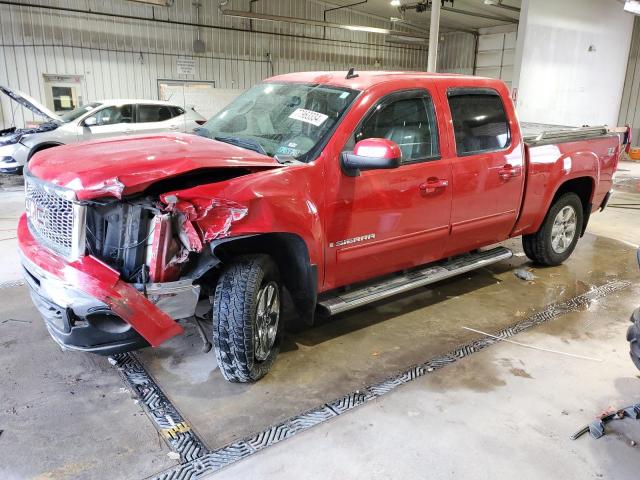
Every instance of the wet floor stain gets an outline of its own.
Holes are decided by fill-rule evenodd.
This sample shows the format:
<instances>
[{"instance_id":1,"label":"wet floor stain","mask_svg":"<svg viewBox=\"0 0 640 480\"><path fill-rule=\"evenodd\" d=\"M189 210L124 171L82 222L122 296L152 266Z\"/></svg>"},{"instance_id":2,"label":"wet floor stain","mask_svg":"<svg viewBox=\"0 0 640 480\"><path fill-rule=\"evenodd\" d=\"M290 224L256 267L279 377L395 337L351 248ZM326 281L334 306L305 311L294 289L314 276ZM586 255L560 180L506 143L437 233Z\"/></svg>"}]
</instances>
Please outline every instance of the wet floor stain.
<instances>
[{"instance_id":1,"label":"wet floor stain","mask_svg":"<svg viewBox=\"0 0 640 480\"><path fill-rule=\"evenodd\" d=\"M523 378L532 379L534 378L527 372L524 369L520 368L511 368L510 371L512 375Z\"/></svg>"}]
</instances>

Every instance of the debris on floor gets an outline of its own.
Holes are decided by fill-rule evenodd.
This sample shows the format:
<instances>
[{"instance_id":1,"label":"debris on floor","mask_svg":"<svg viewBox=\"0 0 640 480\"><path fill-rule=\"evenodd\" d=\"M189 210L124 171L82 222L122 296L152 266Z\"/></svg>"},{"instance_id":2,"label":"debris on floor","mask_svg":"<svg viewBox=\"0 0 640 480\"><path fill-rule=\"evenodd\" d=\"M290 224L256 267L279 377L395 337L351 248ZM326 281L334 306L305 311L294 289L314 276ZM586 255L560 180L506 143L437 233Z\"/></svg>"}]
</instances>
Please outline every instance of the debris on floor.
<instances>
[{"instance_id":1,"label":"debris on floor","mask_svg":"<svg viewBox=\"0 0 640 480\"><path fill-rule=\"evenodd\" d=\"M523 343L507 339L503 337L490 334L479 330L464 326L462 326L462 329L481 334L493 339L516 345L523 347L540 351L562 355L569 357L586 360L598 362L602 362L603 360L599 358L591 357L560 351Z\"/></svg>"},{"instance_id":2,"label":"debris on floor","mask_svg":"<svg viewBox=\"0 0 640 480\"><path fill-rule=\"evenodd\" d=\"M605 413L599 416L595 421L579 430L571 436L571 440L575 440L588 432L590 433L592 437L598 439L605 435L605 424L613 420L621 420L627 417L634 419L640 419L640 403L638 403L613 412Z\"/></svg>"},{"instance_id":3,"label":"debris on floor","mask_svg":"<svg viewBox=\"0 0 640 480\"><path fill-rule=\"evenodd\" d=\"M517 269L513 272L516 277L522 280L528 281L532 281L536 279L537 277L531 272L525 269L521 268Z\"/></svg>"}]
</instances>

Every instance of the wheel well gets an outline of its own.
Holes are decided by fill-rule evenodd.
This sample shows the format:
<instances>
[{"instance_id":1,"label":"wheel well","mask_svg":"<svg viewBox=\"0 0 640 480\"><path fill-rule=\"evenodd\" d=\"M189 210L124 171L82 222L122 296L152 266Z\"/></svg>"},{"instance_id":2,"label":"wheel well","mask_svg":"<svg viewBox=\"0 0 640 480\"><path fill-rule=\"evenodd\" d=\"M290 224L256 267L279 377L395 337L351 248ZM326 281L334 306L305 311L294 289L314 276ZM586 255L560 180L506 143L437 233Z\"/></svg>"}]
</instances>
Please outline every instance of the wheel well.
<instances>
[{"instance_id":1,"label":"wheel well","mask_svg":"<svg viewBox=\"0 0 640 480\"><path fill-rule=\"evenodd\" d=\"M577 194L581 201L583 209L583 214L584 220L582 228L581 237L584 233L591 213L591 200L594 189L594 180L590 177L581 177L569 180L562 184L557 191L551 203L552 206L558 198L564 194L570 192Z\"/></svg>"},{"instance_id":2,"label":"wheel well","mask_svg":"<svg viewBox=\"0 0 640 480\"><path fill-rule=\"evenodd\" d=\"M309 325L313 323L313 315L316 307L317 291L317 267L311 264L307 247L303 239L295 234L283 233L269 233L239 238L235 240L228 239L213 247L213 253L223 264L228 263L234 256L260 253L270 255L277 264L283 282L290 294L294 305L302 320Z\"/></svg>"},{"instance_id":3,"label":"wheel well","mask_svg":"<svg viewBox=\"0 0 640 480\"><path fill-rule=\"evenodd\" d=\"M48 143L43 143L36 146L32 148L29 154L27 161L29 161L33 156L34 155L40 151L50 148L63 145L62 143L52 142L46 142Z\"/></svg>"}]
</instances>

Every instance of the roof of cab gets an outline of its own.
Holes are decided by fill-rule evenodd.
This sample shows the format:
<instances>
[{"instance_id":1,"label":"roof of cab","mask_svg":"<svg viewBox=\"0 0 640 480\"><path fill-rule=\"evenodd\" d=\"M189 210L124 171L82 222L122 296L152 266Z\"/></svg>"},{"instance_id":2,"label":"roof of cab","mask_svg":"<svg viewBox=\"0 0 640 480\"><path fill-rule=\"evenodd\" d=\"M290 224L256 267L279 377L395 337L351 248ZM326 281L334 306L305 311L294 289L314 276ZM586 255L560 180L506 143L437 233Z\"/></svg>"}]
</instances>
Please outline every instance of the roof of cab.
<instances>
[{"instance_id":1,"label":"roof of cab","mask_svg":"<svg viewBox=\"0 0 640 480\"><path fill-rule=\"evenodd\" d=\"M454 79L467 78L472 81L487 80L481 77L471 76L466 76L457 74L433 73L409 71L358 71L354 72L359 76L346 79L347 71L326 71L324 72L310 72L290 73L272 77L266 80L268 82L279 82L277 81L302 83L323 84L349 88L357 90L364 90L378 84L391 81L400 76L406 79L433 78L444 79L449 78Z\"/></svg>"}]
</instances>

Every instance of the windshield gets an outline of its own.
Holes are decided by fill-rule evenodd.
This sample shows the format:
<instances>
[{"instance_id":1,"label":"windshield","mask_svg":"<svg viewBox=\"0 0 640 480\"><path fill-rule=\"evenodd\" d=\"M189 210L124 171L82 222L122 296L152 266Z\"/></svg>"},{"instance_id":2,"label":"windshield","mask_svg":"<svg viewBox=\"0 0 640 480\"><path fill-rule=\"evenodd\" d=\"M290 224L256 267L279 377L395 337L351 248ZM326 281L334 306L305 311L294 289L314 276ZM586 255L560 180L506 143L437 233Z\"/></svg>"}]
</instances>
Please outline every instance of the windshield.
<instances>
[{"instance_id":1,"label":"windshield","mask_svg":"<svg viewBox=\"0 0 640 480\"><path fill-rule=\"evenodd\" d=\"M340 119L357 95L358 91L322 85L265 83L253 87L204 124L197 132L202 135L272 156L293 157L302 161L308 161L313 148L319 145Z\"/></svg>"},{"instance_id":2,"label":"windshield","mask_svg":"<svg viewBox=\"0 0 640 480\"><path fill-rule=\"evenodd\" d=\"M93 103L85 104L60 116L63 122L67 123L76 119L82 115L100 106L100 103L95 102Z\"/></svg>"}]
</instances>

